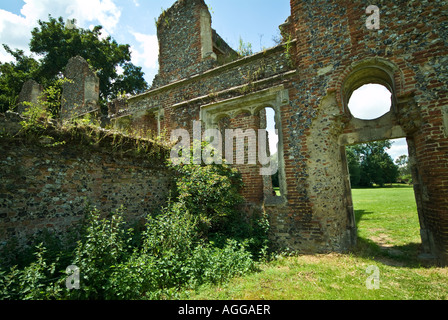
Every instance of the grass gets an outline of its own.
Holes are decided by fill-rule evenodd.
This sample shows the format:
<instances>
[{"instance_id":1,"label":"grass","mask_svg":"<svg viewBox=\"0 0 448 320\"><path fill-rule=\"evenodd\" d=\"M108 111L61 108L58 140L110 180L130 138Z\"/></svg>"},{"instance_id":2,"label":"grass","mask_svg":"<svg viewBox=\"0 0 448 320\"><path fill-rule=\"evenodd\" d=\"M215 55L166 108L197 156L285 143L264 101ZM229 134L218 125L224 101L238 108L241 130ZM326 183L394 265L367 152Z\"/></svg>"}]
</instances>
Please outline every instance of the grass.
<instances>
[{"instance_id":1,"label":"grass","mask_svg":"<svg viewBox=\"0 0 448 320\"><path fill-rule=\"evenodd\" d=\"M390 187L370 189L356 189L352 191L355 208L355 215L358 228L358 235L360 239L370 242L375 247L386 250L393 254L400 255L404 258L410 259L415 258L421 245L420 228L414 194L412 187L401 185L394 185Z\"/></svg>"},{"instance_id":2,"label":"grass","mask_svg":"<svg viewBox=\"0 0 448 320\"><path fill-rule=\"evenodd\" d=\"M205 286L194 292L186 292L183 298L195 300L375 300L448 300L448 268L440 268L418 259L420 244L418 217L412 187L394 186L389 188L357 189L353 190L353 195L358 232L358 245L348 254L336 254L291 256L279 255L272 261L261 264L258 272L234 279L220 286ZM369 289L366 284L371 283L372 274L367 272L368 266L375 266L379 273L379 289Z\"/></svg>"}]
</instances>

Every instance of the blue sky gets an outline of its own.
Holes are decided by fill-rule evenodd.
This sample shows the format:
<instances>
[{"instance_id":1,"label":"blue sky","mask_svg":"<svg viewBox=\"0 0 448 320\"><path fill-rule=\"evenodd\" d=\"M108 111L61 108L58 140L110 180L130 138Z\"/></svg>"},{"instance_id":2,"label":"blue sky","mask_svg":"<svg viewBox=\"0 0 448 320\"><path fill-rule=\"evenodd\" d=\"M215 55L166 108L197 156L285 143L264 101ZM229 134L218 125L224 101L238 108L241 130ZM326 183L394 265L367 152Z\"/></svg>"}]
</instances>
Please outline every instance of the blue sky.
<instances>
[{"instance_id":1,"label":"blue sky","mask_svg":"<svg viewBox=\"0 0 448 320\"><path fill-rule=\"evenodd\" d=\"M77 18L77 26L84 28L90 28L96 25L102 25L106 34L111 36L119 43L131 45L133 63L142 67L149 85L158 70L158 46L156 32L155 21L163 10L174 4L176 0L1 0L0 7L0 44L6 43L12 48L22 49L29 54L28 47L31 31L37 24L37 19L48 20L49 13L54 17L61 16L65 19ZM274 46L273 38L279 34L278 26L284 22L290 14L290 0L204 0L208 5L212 15L212 26L231 47L237 49L240 37L246 42L251 43L255 52ZM407 146L405 140L400 140L394 144L390 153L394 159L402 154L407 154ZM371 91L364 94L364 101L378 100L379 95ZM11 57L0 46L0 62L10 61ZM357 106L363 110L368 110L362 103ZM372 106L371 110L382 107ZM370 115L364 113L365 118Z\"/></svg>"},{"instance_id":2,"label":"blue sky","mask_svg":"<svg viewBox=\"0 0 448 320\"><path fill-rule=\"evenodd\" d=\"M77 18L79 28L88 28L97 25L102 25L105 31L119 43L131 44L133 62L143 68L147 80L150 84L157 71L157 43L155 21L164 9L168 8L174 4L176 0L2 0L0 4L0 43L8 43L11 47L27 50L31 29L35 27L38 19L48 20L48 14L57 17L61 16L65 19ZM255 52L259 51L264 47L270 47L274 45L272 38L278 34L278 26L286 20L290 13L289 0L262 1L258 0L206 0L212 14L212 26L231 47L237 48L240 36L245 42L251 43ZM1 47L0 52L0 61L9 61L5 51Z\"/></svg>"}]
</instances>

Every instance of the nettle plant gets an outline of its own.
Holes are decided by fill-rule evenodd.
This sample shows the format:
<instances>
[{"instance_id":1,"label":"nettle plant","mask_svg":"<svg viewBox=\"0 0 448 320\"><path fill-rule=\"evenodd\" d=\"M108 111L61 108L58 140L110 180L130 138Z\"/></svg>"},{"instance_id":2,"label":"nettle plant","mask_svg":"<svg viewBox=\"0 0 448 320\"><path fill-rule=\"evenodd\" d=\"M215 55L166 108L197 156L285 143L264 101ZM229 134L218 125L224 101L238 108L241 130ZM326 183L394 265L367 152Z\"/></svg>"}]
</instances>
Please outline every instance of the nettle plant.
<instances>
[{"instance_id":1,"label":"nettle plant","mask_svg":"<svg viewBox=\"0 0 448 320\"><path fill-rule=\"evenodd\" d=\"M177 200L174 205L182 207L192 215L197 217L200 230L205 236L211 230L219 229L226 221L230 217L234 215L237 211L237 206L243 203L243 198L240 193L243 184L241 175L239 171L226 164L213 164L209 165L201 164L194 164L192 159L188 164L175 164L169 161L169 166L177 172L176 183ZM207 143L202 142L201 147L203 149L208 147ZM194 148L190 151L193 155Z\"/></svg>"},{"instance_id":2,"label":"nettle plant","mask_svg":"<svg viewBox=\"0 0 448 320\"><path fill-rule=\"evenodd\" d=\"M50 126L54 124L54 119L58 116L61 105L62 93L62 86L64 83L71 82L71 80L64 78L56 80L55 84L45 89L38 99L38 103L25 102L21 103L25 106L25 111L21 114L25 120L21 121L22 131L26 134L39 134L46 130Z\"/></svg>"}]
</instances>

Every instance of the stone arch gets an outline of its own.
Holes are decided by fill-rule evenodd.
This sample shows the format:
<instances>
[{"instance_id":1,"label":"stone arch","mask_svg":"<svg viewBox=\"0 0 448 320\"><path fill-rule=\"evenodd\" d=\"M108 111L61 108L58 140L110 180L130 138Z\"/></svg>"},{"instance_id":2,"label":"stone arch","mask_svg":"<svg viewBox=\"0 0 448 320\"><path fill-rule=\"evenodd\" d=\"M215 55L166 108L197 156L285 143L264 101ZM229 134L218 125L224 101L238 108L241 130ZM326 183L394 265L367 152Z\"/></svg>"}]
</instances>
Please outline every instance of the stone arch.
<instances>
[{"instance_id":1,"label":"stone arch","mask_svg":"<svg viewBox=\"0 0 448 320\"><path fill-rule=\"evenodd\" d=\"M347 120L343 132L339 138L341 145L345 145L372 141L386 139L403 138L409 136L408 122L407 115L400 114L400 109L404 109L411 105L413 99L408 99L404 102L399 96L402 95L404 86L403 73L396 63L383 58L375 57L355 62L348 66L338 79L338 85L336 89L336 100L343 113ZM367 84L378 84L383 86L389 90L391 94L391 107L390 111L375 119L369 120L360 119L353 116L347 105L354 91Z\"/></svg>"},{"instance_id":2,"label":"stone arch","mask_svg":"<svg viewBox=\"0 0 448 320\"><path fill-rule=\"evenodd\" d=\"M246 114L247 118L244 122L243 130L248 128L257 129L265 129L260 126L260 114L267 108L272 108L275 112L275 120L278 131L278 170L281 183L280 188L282 196L272 201L264 196L264 200L269 202L270 205L278 205L283 204L286 200L287 190L283 146L283 134L281 117L282 115L281 111L282 106L289 103L289 91L281 85L259 91L217 102L201 106L200 118L206 129L219 127L219 121L227 117L234 121L239 116ZM258 167L255 175L258 179L263 177L259 173ZM260 181L262 185L258 186L263 190L264 181Z\"/></svg>"},{"instance_id":3,"label":"stone arch","mask_svg":"<svg viewBox=\"0 0 448 320\"><path fill-rule=\"evenodd\" d=\"M231 115L233 118L244 115L244 114L248 115L252 115L252 117L255 113L252 112L254 111L246 108L241 108L239 109L235 109L231 114Z\"/></svg>"},{"instance_id":4,"label":"stone arch","mask_svg":"<svg viewBox=\"0 0 448 320\"><path fill-rule=\"evenodd\" d=\"M395 63L382 58L377 57L373 58L367 58L357 62L353 63L344 70L337 81L338 84L336 90L338 93L336 99L344 114L350 116L350 112L348 107L348 103L354 91L366 84L374 83L382 85L388 89L392 95L392 105L391 110L394 114L398 112L398 98L402 93L404 85L403 74L399 67Z\"/></svg>"},{"instance_id":5,"label":"stone arch","mask_svg":"<svg viewBox=\"0 0 448 320\"><path fill-rule=\"evenodd\" d=\"M214 126L219 128L220 121L221 122L227 120L231 118L231 115L227 113L219 113L213 118L213 122L212 122Z\"/></svg>"}]
</instances>

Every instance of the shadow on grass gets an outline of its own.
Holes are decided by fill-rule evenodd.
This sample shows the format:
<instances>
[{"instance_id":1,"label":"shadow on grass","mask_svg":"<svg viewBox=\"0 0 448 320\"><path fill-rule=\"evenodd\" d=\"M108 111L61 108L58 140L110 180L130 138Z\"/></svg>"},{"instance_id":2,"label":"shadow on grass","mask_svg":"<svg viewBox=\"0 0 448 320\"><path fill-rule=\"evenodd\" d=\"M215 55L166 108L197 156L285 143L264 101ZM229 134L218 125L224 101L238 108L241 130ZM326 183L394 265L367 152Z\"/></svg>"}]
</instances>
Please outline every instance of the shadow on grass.
<instances>
[{"instance_id":1,"label":"shadow on grass","mask_svg":"<svg viewBox=\"0 0 448 320\"><path fill-rule=\"evenodd\" d=\"M393 184L385 184L381 186L380 185L376 185L368 187L363 187L359 186L355 187L352 187L352 190L357 189L365 190L368 189L373 189L392 188L400 188L409 189L413 188L413 185L411 184L400 184L397 183Z\"/></svg>"},{"instance_id":2,"label":"shadow on grass","mask_svg":"<svg viewBox=\"0 0 448 320\"><path fill-rule=\"evenodd\" d=\"M419 257L422 253L422 243L409 243L402 245L383 245L367 238L357 236L357 246L351 250L351 253L364 258L368 258L387 265L399 267L416 268L437 266L437 262L433 260L422 259ZM373 212L362 210L355 210L355 214L356 226L367 215L375 214Z\"/></svg>"},{"instance_id":3,"label":"shadow on grass","mask_svg":"<svg viewBox=\"0 0 448 320\"><path fill-rule=\"evenodd\" d=\"M355 217L356 225L359 225L359 223L364 215L369 215L374 214L374 212L363 210L356 210L354 211Z\"/></svg>"},{"instance_id":4,"label":"shadow on grass","mask_svg":"<svg viewBox=\"0 0 448 320\"><path fill-rule=\"evenodd\" d=\"M353 254L360 257L370 259L383 264L396 267L417 268L437 266L436 261L419 259L419 255L421 254L421 243L410 243L402 245L392 246L382 246L369 239L358 237L356 246L350 251Z\"/></svg>"}]
</instances>

